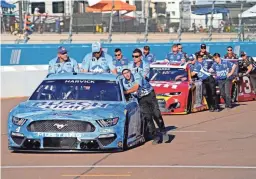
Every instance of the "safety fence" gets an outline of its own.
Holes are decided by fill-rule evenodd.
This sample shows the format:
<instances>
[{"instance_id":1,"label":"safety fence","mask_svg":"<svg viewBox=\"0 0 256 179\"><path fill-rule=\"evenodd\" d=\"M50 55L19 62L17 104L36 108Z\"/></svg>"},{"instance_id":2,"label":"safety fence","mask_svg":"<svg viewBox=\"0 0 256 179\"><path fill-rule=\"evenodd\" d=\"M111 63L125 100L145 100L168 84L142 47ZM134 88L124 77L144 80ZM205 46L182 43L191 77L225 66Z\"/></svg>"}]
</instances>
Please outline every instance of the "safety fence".
<instances>
[{"instance_id":1,"label":"safety fence","mask_svg":"<svg viewBox=\"0 0 256 179\"><path fill-rule=\"evenodd\" d=\"M178 33L180 23L181 21L181 32L198 33L208 33L211 25L211 18L210 14L207 18L204 16L200 17L180 18L167 17L163 16L159 16L156 18L148 18L148 33ZM110 14L96 13L87 13L83 14L74 14L73 16L72 27L73 33L105 33L109 31L110 24ZM34 24L33 33L62 33L69 32L70 22L70 16L64 16L45 15L41 16L32 16L30 20ZM113 19L112 29L112 33L145 33L146 25L146 18L125 16L122 16L114 14ZM223 33L239 33L240 28L239 23L239 17L234 17L224 18L218 15L214 15L212 23L212 32ZM19 18L16 16L12 16L4 16L1 31L10 32L12 33L24 27L20 28ZM241 25L241 32L245 39L249 35L253 35L256 30L256 18L252 17L253 18L243 18Z\"/></svg>"}]
</instances>

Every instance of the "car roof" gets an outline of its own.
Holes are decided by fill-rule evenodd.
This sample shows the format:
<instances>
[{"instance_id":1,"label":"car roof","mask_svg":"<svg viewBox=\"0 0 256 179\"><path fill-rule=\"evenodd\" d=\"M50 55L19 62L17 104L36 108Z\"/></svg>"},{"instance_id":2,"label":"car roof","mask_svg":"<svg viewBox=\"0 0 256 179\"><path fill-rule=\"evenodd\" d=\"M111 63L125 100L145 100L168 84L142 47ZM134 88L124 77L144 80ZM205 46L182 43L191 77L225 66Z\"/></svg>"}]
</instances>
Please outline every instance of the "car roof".
<instances>
[{"instance_id":1,"label":"car roof","mask_svg":"<svg viewBox=\"0 0 256 179\"><path fill-rule=\"evenodd\" d=\"M45 80L52 80L69 79L74 79L91 80L105 80L114 81L118 81L117 75L109 73L60 73L58 74L52 74L48 76Z\"/></svg>"}]
</instances>

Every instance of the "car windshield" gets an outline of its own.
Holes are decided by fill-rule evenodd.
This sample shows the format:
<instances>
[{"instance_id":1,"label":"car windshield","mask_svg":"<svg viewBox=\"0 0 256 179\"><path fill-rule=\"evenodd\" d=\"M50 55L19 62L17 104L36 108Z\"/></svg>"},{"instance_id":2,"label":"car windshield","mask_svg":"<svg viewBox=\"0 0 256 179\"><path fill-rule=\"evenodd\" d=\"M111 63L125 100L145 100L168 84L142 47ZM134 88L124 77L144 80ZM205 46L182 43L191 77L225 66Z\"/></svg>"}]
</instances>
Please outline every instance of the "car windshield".
<instances>
[{"instance_id":1,"label":"car windshield","mask_svg":"<svg viewBox=\"0 0 256 179\"><path fill-rule=\"evenodd\" d=\"M111 101L121 101L122 99L119 83L115 81L99 80L72 80L66 79L68 80L47 80L43 81L30 98L30 100L80 100Z\"/></svg>"},{"instance_id":2,"label":"car windshield","mask_svg":"<svg viewBox=\"0 0 256 179\"><path fill-rule=\"evenodd\" d=\"M150 71L150 80L153 81L187 81L188 79L188 74L186 70L181 68L162 68L156 67L158 68L151 68Z\"/></svg>"}]
</instances>

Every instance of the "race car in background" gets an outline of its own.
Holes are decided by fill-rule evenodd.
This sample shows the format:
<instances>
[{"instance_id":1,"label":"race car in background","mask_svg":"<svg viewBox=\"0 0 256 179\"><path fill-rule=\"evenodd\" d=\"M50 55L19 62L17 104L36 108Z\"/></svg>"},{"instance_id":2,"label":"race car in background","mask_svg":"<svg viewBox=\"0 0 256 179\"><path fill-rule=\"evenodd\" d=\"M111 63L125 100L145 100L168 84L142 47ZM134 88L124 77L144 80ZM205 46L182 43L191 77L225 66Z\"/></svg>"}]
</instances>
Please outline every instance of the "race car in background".
<instances>
[{"instance_id":1,"label":"race car in background","mask_svg":"<svg viewBox=\"0 0 256 179\"><path fill-rule=\"evenodd\" d=\"M239 73L244 73L246 72L242 71L241 70L239 67L242 60L240 59L226 59L224 60L228 60L237 65L236 71L232 77L232 83L230 91L231 91L231 96L232 102L242 102L254 100L256 99L256 96L254 92L253 94L253 90L251 82L249 76L240 76L239 78ZM224 101L222 97L221 98L220 93L218 85L216 84L217 95L219 95L219 99L220 99L219 103L224 103ZM209 65L208 66L210 69L212 62L212 60L210 59L205 60L207 61ZM215 76L214 72L213 75L214 76Z\"/></svg>"},{"instance_id":2,"label":"race car in background","mask_svg":"<svg viewBox=\"0 0 256 179\"><path fill-rule=\"evenodd\" d=\"M162 114L187 114L191 112L195 112L204 110L208 109L208 107L205 99L202 95L202 82L198 80L192 80L190 73L190 69L188 64L173 63L171 64L163 62L155 62L150 65L150 83L153 87L157 96L158 103Z\"/></svg>"},{"instance_id":3,"label":"race car in background","mask_svg":"<svg viewBox=\"0 0 256 179\"><path fill-rule=\"evenodd\" d=\"M69 74L55 74L48 77L40 84L28 100L19 104L9 113L8 124L8 133L9 149L13 151L75 151L102 151L111 150L115 151L124 150L135 145L140 144L144 142L144 125L140 115L140 109L136 98L132 97L126 100L119 78L112 74L71 73Z\"/></svg>"}]
</instances>

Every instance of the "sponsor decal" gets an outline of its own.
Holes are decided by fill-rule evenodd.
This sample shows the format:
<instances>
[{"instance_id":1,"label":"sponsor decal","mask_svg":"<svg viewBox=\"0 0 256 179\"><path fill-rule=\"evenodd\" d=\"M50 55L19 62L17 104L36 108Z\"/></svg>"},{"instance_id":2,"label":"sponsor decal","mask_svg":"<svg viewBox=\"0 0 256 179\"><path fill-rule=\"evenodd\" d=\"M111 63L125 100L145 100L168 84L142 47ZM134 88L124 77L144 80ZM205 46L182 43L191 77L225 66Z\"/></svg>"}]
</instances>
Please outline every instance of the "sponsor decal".
<instances>
[{"instance_id":1,"label":"sponsor decal","mask_svg":"<svg viewBox=\"0 0 256 179\"><path fill-rule=\"evenodd\" d=\"M35 102L32 106L41 108L46 109L63 110L76 110L74 111L81 110L86 110L98 108L105 108L109 105L107 104L92 102L74 102L62 101L58 101L56 102Z\"/></svg>"},{"instance_id":2,"label":"sponsor decal","mask_svg":"<svg viewBox=\"0 0 256 179\"><path fill-rule=\"evenodd\" d=\"M82 137L82 134L76 133L48 133L38 132L35 134L39 137L75 137L79 138Z\"/></svg>"},{"instance_id":3,"label":"sponsor decal","mask_svg":"<svg viewBox=\"0 0 256 179\"><path fill-rule=\"evenodd\" d=\"M76 83L95 83L95 81L91 80L65 80L65 83L71 84Z\"/></svg>"}]
</instances>

